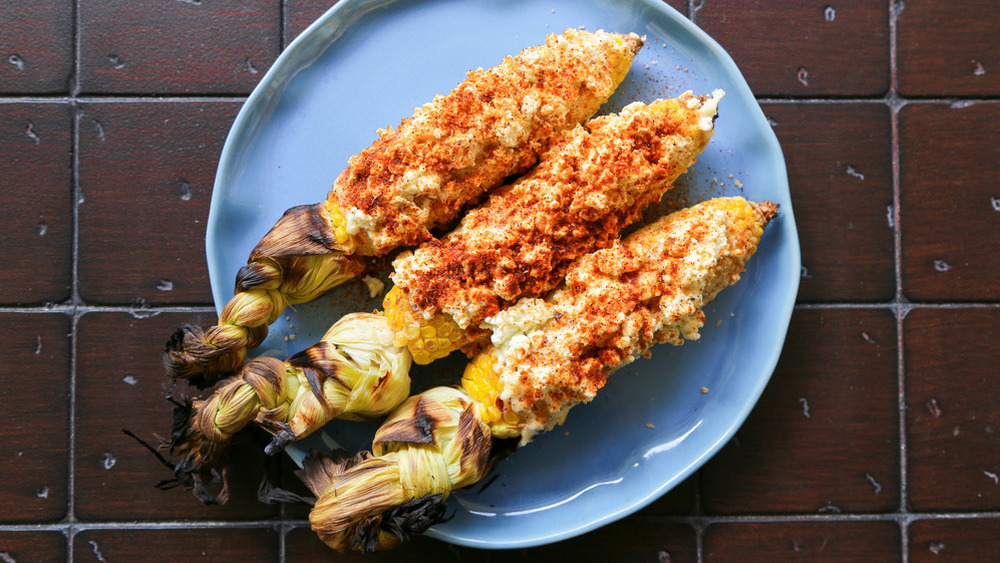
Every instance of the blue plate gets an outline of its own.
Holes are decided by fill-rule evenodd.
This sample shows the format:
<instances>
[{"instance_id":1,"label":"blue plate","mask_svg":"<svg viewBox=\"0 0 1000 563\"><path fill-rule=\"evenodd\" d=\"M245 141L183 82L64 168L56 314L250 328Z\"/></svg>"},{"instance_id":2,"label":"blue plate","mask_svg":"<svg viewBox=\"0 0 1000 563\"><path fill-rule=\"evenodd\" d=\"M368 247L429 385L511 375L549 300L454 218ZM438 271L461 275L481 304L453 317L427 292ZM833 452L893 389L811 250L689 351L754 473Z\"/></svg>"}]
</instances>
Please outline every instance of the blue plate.
<instances>
[{"instance_id":1,"label":"blue plate","mask_svg":"<svg viewBox=\"0 0 1000 563\"><path fill-rule=\"evenodd\" d=\"M783 157L776 139L739 70L718 43L660 0L496 0L341 0L288 47L258 85L237 117L223 149L208 222L207 253L214 298L219 309L231 298L234 276L254 246L289 206L321 201L348 158L373 142L378 127L394 125L436 94L450 91L472 68L496 65L504 56L543 42L546 34L577 27L644 34L648 39L624 84L601 112L614 111L632 101L675 96L689 89L699 94L725 89L716 134L699 161L674 192L689 204L716 195L743 195L752 200L773 200L781 205L780 217L770 225L742 281L724 292L708 308L702 339L679 347L659 346L650 360L637 361L616 374L594 402L573 409L565 425L522 448L499 464L489 487L456 493L450 501L456 517L429 530L428 535L454 543L479 547L524 547L565 539L628 515L653 501L695 471L733 435L761 394L780 355L800 277L799 249ZM347 312L379 307L360 282L350 282L326 296L286 312L258 352L285 358L318 340L330 324ZM452 356L416 373L415 388L458 382L464 359ZM339 443L351 448L369 448L375 424L334 422L324 430Z\"/></svg>"}]
</instances>

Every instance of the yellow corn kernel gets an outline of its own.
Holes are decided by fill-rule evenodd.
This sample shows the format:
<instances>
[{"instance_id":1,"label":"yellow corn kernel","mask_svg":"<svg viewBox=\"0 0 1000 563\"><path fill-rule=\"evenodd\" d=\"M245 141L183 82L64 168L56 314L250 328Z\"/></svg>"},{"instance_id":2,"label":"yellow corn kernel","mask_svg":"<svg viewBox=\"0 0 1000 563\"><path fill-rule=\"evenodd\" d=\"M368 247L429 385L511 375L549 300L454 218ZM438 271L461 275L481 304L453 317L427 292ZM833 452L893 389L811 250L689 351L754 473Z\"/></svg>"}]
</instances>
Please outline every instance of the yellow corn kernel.
<instances>
[{"instance_id":1,"label":"yellow corn kernel","mask_svg":"<svg viewBox=\"0 0 1000 563\"><path fill-rule=\"evenodd\" d=\"M394 344L398 347L406 346L410 350L414 363L425 365L435 360L446 356L460 347L463 342L464 333L447 314L439 314L427 320L418 312L413 310L406 295L398 286L394 286L386 295L383 301L383 306L389 326L395 331Z\"/></svg>"},{"instance_id":2,"label":"yellow corn kernel","mask_svg":"<svg viewBox=\"0 0 1000 563\"><path fill-rule=\"evenodd\" d=\"M726 212L730 218L729 228L731 233L736 233L749 232L754 246L755 246L763 232L763 226L759 220L752 205L747 201L741 198L729 198L721 200L720 208Z\"/></svg>"},{"instance_id":3,"label":"yellow corn kernel","mask_svg":"<svg viewBox=\"0 0 1000 563\"><path fill-rule=\"evenodd\" d=\"M520 417L516 413L512 411L507 410L502 413L502 418L504 422L511 425L517 425L520 421Z\"/></svg>"},{"instance_id":4,"label":"yellow corn kernel","mask_svg":"<svg viewBox=\"0 0 1000 563\"><path fill-rule=\"evenodd\" d=\"M502 391L502 384L495 370L496 358L491 349L477 356L467 365L462 378L462 387L479 406L480 415L485 424L492 424L496 422L503 422L510 425L515 425L519 423L520 419L518 415L512 411L503 409L502 403L498 400Z\"/></svg>"},{"instance_id":5,"label":"yellow corn kernel","mask_svg":"<svg viewBox=\"0 0 1000 563\"><path fill-rule=\"evenodd\" d=\"M341 210L335 201L328 199L322 203L323 208L326 212L330 223L333 229L335 238L339 244L345 244L351 241L351 236L346 229L346 220Z\"/></svg>"}]
</instances>

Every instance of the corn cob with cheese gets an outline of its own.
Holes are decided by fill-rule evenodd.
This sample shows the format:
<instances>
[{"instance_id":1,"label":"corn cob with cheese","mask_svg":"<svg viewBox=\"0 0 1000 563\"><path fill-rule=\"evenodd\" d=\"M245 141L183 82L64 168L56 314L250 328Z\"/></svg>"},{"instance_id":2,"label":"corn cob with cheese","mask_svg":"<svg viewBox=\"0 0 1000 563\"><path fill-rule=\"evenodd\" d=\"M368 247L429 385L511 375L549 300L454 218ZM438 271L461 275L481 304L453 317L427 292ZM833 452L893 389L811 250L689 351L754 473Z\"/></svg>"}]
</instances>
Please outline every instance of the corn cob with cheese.
<instances>
[{"instance_id":1,"label":"corn cob with cheese","mask_svg":"<svg viewBox=\"0 0 1000 563\"><path fill-rule=\"evenodd\" d=\"M532 47L490 69L472 71L456 89L419 108L397 127L380 131L380 137L368 148L351 158L323 203L291 208L263 238L237 276L235 296L223 310L217 325L206 330L189 324L177 330L166 345L163 362L169 375L204 387L237 369L245 358L246 350L262 343L269 327L288 305L309 301L359 274L365 267L362 257L381 256L401 246L417 244L431 238L429 230L453 220L463 207L475 202L505 178L529 169L554 133L568 129L587 119L607 100L624 77L643 40L639 36L568 30L564 34L549 36L545 45Z\"/></svg>"},{"instance_id":2,"label":"corn cob with cheese","mask_svg":"<svg viewBox=\"0 0 1000 563\"><path fill-rule=\"evenodd\" d=\"M441 513L440 505L451 490L471 485L484 477L489 468L492 439L520 437L523 442L563 421L570 407L592 399L612 372L643 354L656 342L682 343L684 339L696 339L704 320L702 309L722 289L738 280L748 260L754 253L766 223L776 214L777 206L769 202L754 204L740 198L720 198L674 213L633 234L622 243L587 256L574 264L562 286L546 298L528 298L488 320L493 329L492 345L469 364L460 388L434 388L405 401L375 434L372 455L363 454L346 464L315 463L307 468L304 480L319 498L309 516L313 528L325 543L338 550L387 548L413 533L420 533L434 523L433 518L400 519L399 514L415 511L432 516Z\"/></svg>"},{"instance_id":3,"label":"corn cob with cheese","mask_svg":"<svg viewBox=\"0 0 1000 563\"><path fill-rule=\"evenodd\" d=\"M409 394L409 357L423 364L463 346L484 345L489 332L478 325L522 296L541 296L556 286L572 262L586 253L612 244L620 230L637 219L648 204L657 200L695 160L710 138L721 91L711 96L694 97L689 92L676 99L630 104L619 113L592 119L588 124L559 134L536 168L509 187L502 188L485 204L470 212L455 231L396 260L394 276L417 296L437 296L435 313L414 308L398 284L384 298L384 315L349 315L335 325L339 334L351 334L351 339L341 338L334 348L323 342L290 359L285 369L271 369L271 386L232 382L216 391L226 399L211 399L193 411L192 424L205 418L204 408L224 413L225 433L203 424L203 433L190 432L188 441L223 442L234 432L254 420L274 435L267 453L277 453L289 442L308 435L336 416L386 414ZM274 408L277 390L292 386L300 395L312 389L281 378L305 380L308 373L336 374L345 358L366 357L381 348L386 356L396 357L408 350L406 362L400 361L371 387L373 380L360 380L361 386L349 391L361 403L369 392L375 405L345 409L341 402L327 398L312 384L313 397L286 401L288 408ZM260 362L252 359L244 370L252 375L261 370ZM386 395L399 398L394 405L383 400ZM234 385L243 391L239 394L229 392ZM251 395L254 391L263 395L256 400ZM217 456L202 461L213 463Z\"/></svg>"}]
</instances>

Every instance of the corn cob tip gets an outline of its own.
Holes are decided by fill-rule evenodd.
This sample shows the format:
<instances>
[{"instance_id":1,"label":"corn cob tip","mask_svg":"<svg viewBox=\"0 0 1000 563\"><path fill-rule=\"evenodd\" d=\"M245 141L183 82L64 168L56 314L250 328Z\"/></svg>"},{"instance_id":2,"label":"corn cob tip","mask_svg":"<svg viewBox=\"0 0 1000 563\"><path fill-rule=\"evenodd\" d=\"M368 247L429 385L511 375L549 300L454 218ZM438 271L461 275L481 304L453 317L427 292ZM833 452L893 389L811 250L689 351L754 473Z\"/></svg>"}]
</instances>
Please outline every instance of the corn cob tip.
<instances>
[{"instance_id":1,"label":"corn cob tip","mask_svg":"<svg viewBox=\"0 0 1000 563\"><path fill-rule=\"evenodd\" d=\"M760 202L751 202L751 205L758 216L758 219L761 223L761 227L765 227L768 223L776 217L778 213L780 205L774 202L765 200Z\"/></svg>"},{"instance_id":2,"label":"corn cob tip","mask_svg":"<svg viewBox=\"0 0 1000 563\"><path fill-rule=\"evenodd\" d=\"M634 33L630 33L626 35L623 35L623 40L631 51L633 56L637 55L643 46L647 36L640 36Z\"/></svg>"}]
</instances>

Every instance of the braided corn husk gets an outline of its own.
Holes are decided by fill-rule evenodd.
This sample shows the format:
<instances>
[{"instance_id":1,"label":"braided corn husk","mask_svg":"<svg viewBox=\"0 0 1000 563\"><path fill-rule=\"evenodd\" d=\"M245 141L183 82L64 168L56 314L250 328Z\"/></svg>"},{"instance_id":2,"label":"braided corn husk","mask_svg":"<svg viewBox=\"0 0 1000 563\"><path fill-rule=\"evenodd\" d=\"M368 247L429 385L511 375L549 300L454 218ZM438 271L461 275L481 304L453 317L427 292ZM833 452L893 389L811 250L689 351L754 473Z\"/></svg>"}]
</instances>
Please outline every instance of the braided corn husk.
<instances>
[{"instance_id":1,"label":"braided corn husk","mask_svg":"<svg viewBox=\"0 0 1000 563\"><path fill-rule=\"evenodd\" d=\"M383 424L374 438L374 456L362 455L359 461L345 468L324 465L321 473L306 467L304 474L319 499L310 514L310 522L323 541L338 551L390 549L410 535L421 532L444 516L442 505L450 490L473 484L482 479L490 469L489 454L492 442L489 429L478 416L476 406L462 389L449 387L437 387L408 399ZM394 522L393 516L400 507L419 508L423 517L407 522Z\"/></svg>"},{"instance_id":2,"label":"braided corn husk","mask_svg":"<svg viewBox=\"0 0 1000 563\"><path fill-rule=\"evenodd\" d=\"M333 418L362 419L387 414L408 396L410 360L407 350L392 346L393 334L382 315L357 313L347 316L330 328L320 342L285 361L267 357L256 358L243 366L237 375L223 383L206 400L194 400L182 417L170 446L179 459L175 471L178 481L191 486L209 478L219 466L233 436L253 421L276 436L266 450L270 454L276 453L288 442L310 432ZM350 354L344 354L344 347L350 347Z\"/></svg>"}]
</instances>

